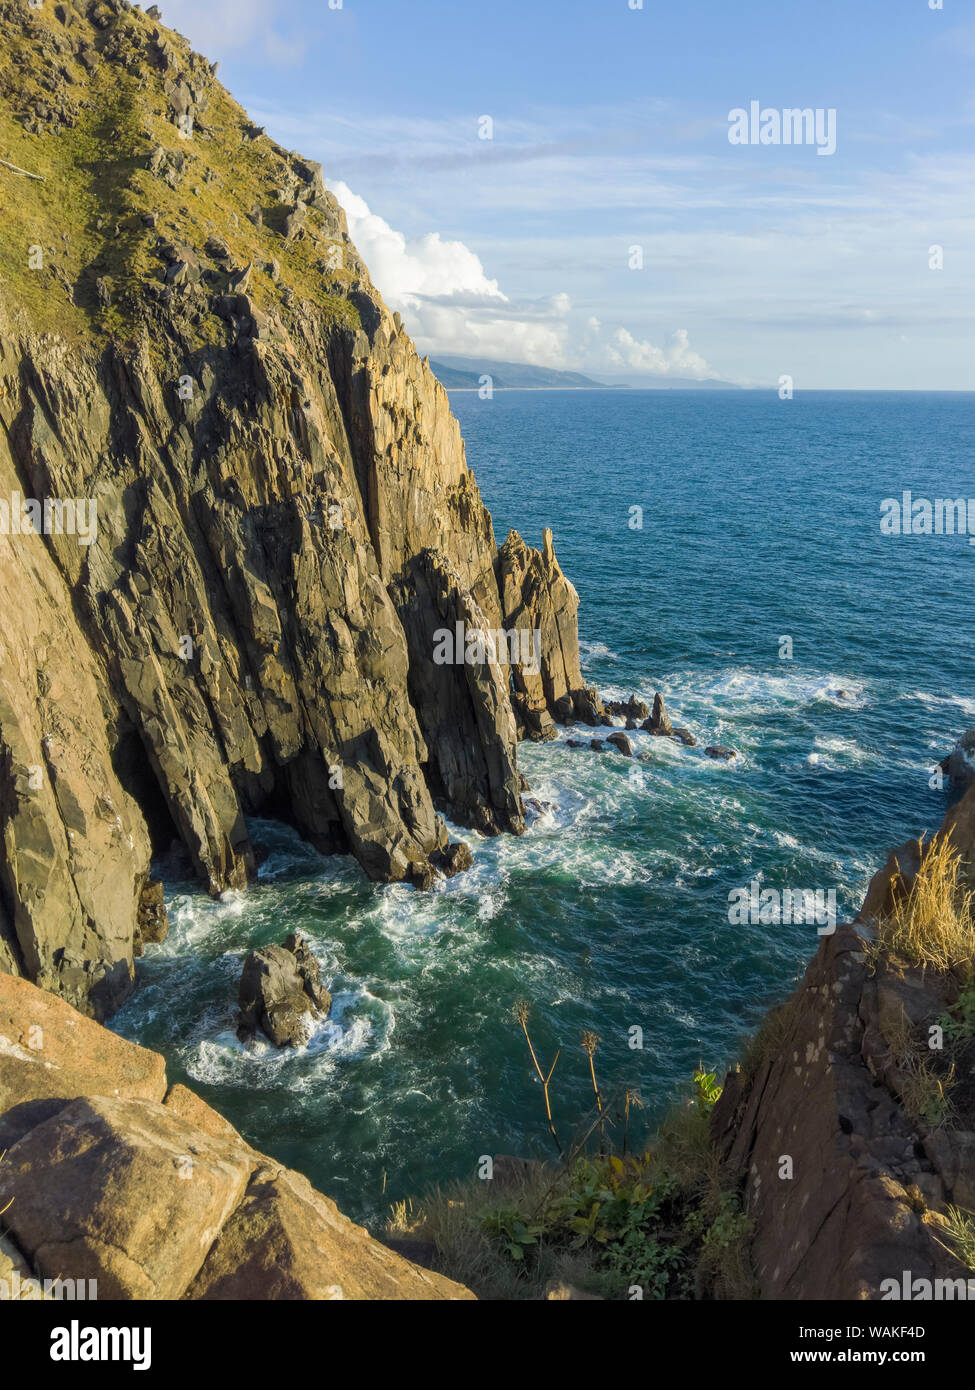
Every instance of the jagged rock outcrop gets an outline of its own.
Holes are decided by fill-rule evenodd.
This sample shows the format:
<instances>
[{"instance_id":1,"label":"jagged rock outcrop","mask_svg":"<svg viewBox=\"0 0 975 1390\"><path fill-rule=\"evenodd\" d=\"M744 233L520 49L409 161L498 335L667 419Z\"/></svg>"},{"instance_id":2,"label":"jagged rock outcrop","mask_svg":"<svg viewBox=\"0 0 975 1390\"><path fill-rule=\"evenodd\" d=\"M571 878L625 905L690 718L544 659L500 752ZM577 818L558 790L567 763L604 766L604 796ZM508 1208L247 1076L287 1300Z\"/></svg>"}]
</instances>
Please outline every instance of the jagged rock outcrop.
<instances>
[{"instance_id":1,"label":"jagged rock outcrop","mask_svg":"<svg viewBox=\"0 0 975 1390\"><path fill-rule=\"evenodd\" d=\"M512 530L497 555L497 573L505 628L540 633L540 652L536 670L524 663L512 671L513 702L520 729L530 738L543 739L553 736L552 719L567 722L576 719L593 726L608 718L595 690L584 685L580 668L577 619L579 600L573 585L564 577L555 555L551 530L544 530L542 551L533 550Z\"/></svg>"},{"instance_id":2,"label":"jagged rock outcrop","mask_svg":"<svg viewBox=\"0 0 975 1390\"><path fill-rule=\"evenodd\" d=\"M656 692L654 696L652 711L641 727L645 731L661 736L669 736L674 732L661 692Z\"/></svg>"},{"instance_id":3,"label":"jagged rock outcrop","mask_svg":"<svg viewBox=\"0 0 975 1390\"><path fill-rule=\"evenodd\" d=\"M260 1029L276 1047L300 1046L308 1042L317 1022L327 1017L331 1006L331 995L320 982L318 962L302 937L292 932L281 946L272 945L250 953L243 966L238 995L240 1012L237 1033L240 1041L249 1042Z\"/></svg>"},{"instance_id":4,"label":"jagged rock outcrop","mask_svg":"<svg viewBox=\"0 0 975 1390\"><path fill-rule=\"evenodd\" d=\"M0 1208L4 1210L5 1237L0 1249L0 1279L83 1281L95 1281L99 1299L390 1300L470 1299L470 1291L444 1277L415 1266L348 1220L304 1178L252 1149L224 1118L182 1085L167 1086L164 1058L121 1039L31 983L0 972L0 1152Z\"/></svg>"},{"instance_id":5,"label":"jagged rock outcrop","mask_svg":"<svg viewBox=\"0 0 975 1390\"><path fill-rule=\"evenodd\" d=\"M652 711L640 726L641 730L659 737L668 737L687 746L695 746L696 740L687 728L673 726L666 708L662 694L658 691L654 697Z\"/></svg>"},{"instance_id":6,"label":"jagged rock outcrop","mask_svg":"<svg viewBox=\"0 0 975 1390\"><path fill-rule=\"evenodd\" d=\"M0 493L11 525L0 539L0 593L9 616L0 672L0 968L23 974L104 1018L131 989L133 956L146 940L148 854L180 839L210 892L244 885L255 863L246 820L254 812L284 817L323 852L351 852L371 878L428 884L449 841L441 813L489 834L524 828L516 738L548 735L553 718L597 721L602 707L579 673L575 591L561 573L548 531L540 553L512 534L500 553L444 391L370 281L320 167L269 141L215 81L213 68L177 35L123 0L80 1L36 9L0 3L0 35L9 59L0 78L0 135L14 163L21 157L43 184L1 170L7 221L0 256ZM538 632L540 661L436 663L435 631L455 622ZM38 500L41 535L20 524L25 499Z\"/></svg>"}]
</instances>

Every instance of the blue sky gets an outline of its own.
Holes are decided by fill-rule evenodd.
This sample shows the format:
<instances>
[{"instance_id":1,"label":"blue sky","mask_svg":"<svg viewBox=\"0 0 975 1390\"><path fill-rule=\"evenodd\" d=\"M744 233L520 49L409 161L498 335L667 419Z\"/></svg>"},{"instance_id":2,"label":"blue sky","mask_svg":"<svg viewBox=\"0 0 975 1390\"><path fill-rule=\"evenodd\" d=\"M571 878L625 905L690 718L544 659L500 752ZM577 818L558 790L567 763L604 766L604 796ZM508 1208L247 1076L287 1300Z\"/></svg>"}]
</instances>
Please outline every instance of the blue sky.
<instances>
[{"instance_id":1,"label":"blue sky","mask_svg":"<svg viewBox=\"0 0 975 1390\"><path fill-rule=\"evenodd\" d=\"M975 0L858 0L645 0L638 10L627 0L343 0L339 10L320 0L162 0L163 19L221 65L220 78L274 138L323 162L327 180L348 210L353 235L390 307L400 309L421 350L534 361L602 376L711 376L764 386L787 374L801 387L975 389ZM755 100L764 108L836 109L836 153L822 156L814 145L730 144L728 113ZM943 247L943 269L931 269L932 246ZM479 139L484 115L493 121L492 139Z\"/></svg>"}]
</instances>

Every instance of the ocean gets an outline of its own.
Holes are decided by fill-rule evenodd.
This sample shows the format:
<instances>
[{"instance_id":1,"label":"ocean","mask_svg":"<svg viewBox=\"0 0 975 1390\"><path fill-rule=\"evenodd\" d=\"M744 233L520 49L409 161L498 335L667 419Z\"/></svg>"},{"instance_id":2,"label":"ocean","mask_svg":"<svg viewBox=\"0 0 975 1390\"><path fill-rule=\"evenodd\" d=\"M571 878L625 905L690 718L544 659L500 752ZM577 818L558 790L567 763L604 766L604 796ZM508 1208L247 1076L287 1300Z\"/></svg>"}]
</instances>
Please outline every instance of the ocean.
<instances>
[{"instance_id":1,"label":"ocean","mask_svg":"<svg viewBox=\"0 0 975 1390\"><path fill-rule=\"evenodd\" d=\"M917 500L975 495L975 394L799 393L789 402L772 393L604 390L450 395L499 543L513 526L533 545L550 525L561 565L579 592L584 675L607 699L663 692L672 721L692 729L697 747L631 734L646 762L566 746L575 729L544 745L523 744L518 755L535 800L527 835L486 840L453 826L475 850L475 868L430 894L367 883L351 859L324 859L280 824L253 822L254 841L267 853L254 886L212 902L194 883L165 877L171 936L137 962L138 990L111 1026L168 1057L170 1080L183 1080L221 1110L255 1146L300 1170L354 1218L380 1221L392 1202L475 1172L481 1155L550 1153L539 1086L512 1006L528 1000L533 1041L545 1066L562 1047L552 1084L556 1125L569 1139L593 1101L581 1032L597 1033L596 1073L607 1091L634 1090L633 1143L684 1090L699 1061L721 1073L769 1007L787 996L820 942L816 923L731 922L728 895L758 880L763 888L835 891L840 920L856 914L870 877L894 845L940 824L953 793L932 783L931 768L975 722L974 548L963 535L881 535L881 502L910 490ZM334 999L332 1015L302 1051L278 1053L261 1044L246 1052L234 1037L236 987L245 954L296 929L308 937ZM709 743L737 750L731 763L705 756Z\"/></svg>"}]
</instances>

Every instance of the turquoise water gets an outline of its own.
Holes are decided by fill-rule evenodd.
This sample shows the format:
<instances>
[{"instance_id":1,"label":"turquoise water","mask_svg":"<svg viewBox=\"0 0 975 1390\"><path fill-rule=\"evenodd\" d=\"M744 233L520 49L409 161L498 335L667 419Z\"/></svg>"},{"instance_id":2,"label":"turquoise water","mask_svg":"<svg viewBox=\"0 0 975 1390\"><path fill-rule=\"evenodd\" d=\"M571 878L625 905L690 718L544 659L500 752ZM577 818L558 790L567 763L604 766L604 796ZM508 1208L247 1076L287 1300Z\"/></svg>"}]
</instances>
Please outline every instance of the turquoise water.
<instances>
[{"instance_id":1,"label":"turquoise water","mask_svg":"<svg viewBox=\"0 0 975 1390\"><path fill-rule=\"evenodd\" d=\"M464 392L451 395L499 541L513 525L534 545L550 524L562 565L578 590L586 674L608 698L664 692L673 720L693 729L697 749L633 734L648 764L555 743L522 746L520 760L540 804L525 837L487 841L463 831L476 853L475 869L430 895L365 882L350 859L324 860L283 827L256 822L254 839L269 852L254 886L211 903L192 883L166 878L172 934L138 963L139 991L114 1022L119 1031L167 1054L171 1079L184 1079L223 1111L255 1145L303 1171L354 1217L378 1217L394 1199L474 1170L481 1154L547 1152L540 1091L510 1009L518 998L532 1001L535 1045L546 1060L563 1046L554 1084L557 1119L567 1135L590 1103L580 1031L596 1030L603 1083L638 1086L650 1125L699 1061L723 1065L770 1004L784 998L818 944L815 925L730 926L727 894L758 874L765 886L837 890L841 915L853 914L889 847L942 820L950 792L929 787L928 769L975 720L971 599L975 551L963 537L881 537L879 501L910 487L916 497L975 496L975 396L814 393L781 403L773 393L501 392L490 402ZM333 1016L300 1053L241 1049L234 1036L236 982L245 953L294 929L307 935L334 996ZM730 744L740 755L731 765L704 757L706 743ZM783 635L793 637L793 660L778 657ZM632 506L643 507L643 529L629 528ZM632 1027L643 1028L643 1050L629 1047Z\"/></svg>"}]
</instances>

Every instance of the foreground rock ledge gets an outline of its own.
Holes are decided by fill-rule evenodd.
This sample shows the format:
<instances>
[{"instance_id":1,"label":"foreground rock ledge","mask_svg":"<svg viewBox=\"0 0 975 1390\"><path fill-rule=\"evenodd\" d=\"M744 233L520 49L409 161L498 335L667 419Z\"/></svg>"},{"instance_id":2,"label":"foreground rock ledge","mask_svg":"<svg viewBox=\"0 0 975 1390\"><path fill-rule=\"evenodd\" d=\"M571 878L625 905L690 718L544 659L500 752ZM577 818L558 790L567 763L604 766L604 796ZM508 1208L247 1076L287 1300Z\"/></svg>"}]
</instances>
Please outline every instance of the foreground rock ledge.
<instances>
[{"instance_id":1,"label":"foreground rock ledge","mask_svg":"<svg viewBox=\"0 0 975 1390\"><path fill-rule=\"evenodd\" d=\"M303 1177L252 1149L227 1121L185 1086L167 1086L164 1058L115 1036L65 1003L24 980L0 972L0 1152L0 1209L10 1204L4 1216L6 1238L0 1252L0 1279L8 1268L37 1279L96 1280L100 1300L454 1300L475 1298L464 1286L410 1263L353 1223Z\"/></svg>"}]
</instances>

